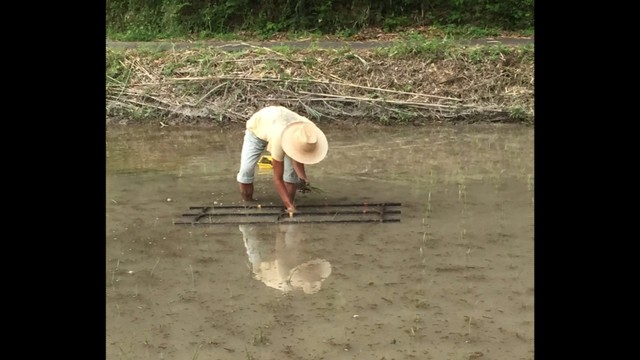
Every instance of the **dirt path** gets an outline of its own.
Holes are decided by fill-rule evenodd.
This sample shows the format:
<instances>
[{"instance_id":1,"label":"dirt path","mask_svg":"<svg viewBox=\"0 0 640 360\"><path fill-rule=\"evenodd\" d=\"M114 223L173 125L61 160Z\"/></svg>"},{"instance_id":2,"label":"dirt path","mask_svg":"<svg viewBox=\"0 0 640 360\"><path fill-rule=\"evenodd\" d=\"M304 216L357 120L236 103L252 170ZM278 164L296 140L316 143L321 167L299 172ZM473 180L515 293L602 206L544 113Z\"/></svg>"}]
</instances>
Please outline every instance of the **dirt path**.
<instances>
[{"instance_id":1,"label":"dirt path","mask_svg":"<svg viewBox=\"0 0 640 360\"><path fill-rule=\"evenodd\" d=\"M314 41L310 40L294 41L273 41L253 42L249 41L245 42L239 41L226 42L222 41L184 41L172 42L168 41L148 42L125 42L106 40L106 46L113 48L135 48L142 47L159 50L182 49L193 47L206 47L213 46L222 48L224 50L240 50L245 49L251 46L270 47L281 46L289 46L297 48L305 48L313 45L323 48L339 48L347 46L358 49L364 48L381 47L393 45L394 41L377 41L373 40L365 41ZM493 45L500 44L508 46L534 45L534 37L528 38L517 38L497 37L492 38L465 40L460 40L460 44L466 44L470 46L483 45Z\"/></svg>"}]
</instances>

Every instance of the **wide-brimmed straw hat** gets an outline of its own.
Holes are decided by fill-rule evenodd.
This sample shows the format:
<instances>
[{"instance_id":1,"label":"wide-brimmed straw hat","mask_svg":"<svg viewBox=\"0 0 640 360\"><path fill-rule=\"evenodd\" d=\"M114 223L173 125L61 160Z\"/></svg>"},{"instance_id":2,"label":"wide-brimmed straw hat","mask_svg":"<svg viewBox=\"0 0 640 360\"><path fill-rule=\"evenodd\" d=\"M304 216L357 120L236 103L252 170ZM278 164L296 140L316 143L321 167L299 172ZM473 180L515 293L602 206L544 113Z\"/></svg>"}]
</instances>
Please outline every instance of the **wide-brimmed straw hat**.
<instances>
[{"instance_id":1,"label":"wide-brimmed straw hat","mask_svg":"<svg viewBox=\"0 0 640 360\"><path fill-rule=\"evenodd\" d=\"M328 142L325 135L315 124L308 122L293 122L286 126L282 133L282 148L286 154L296 161L305 164L314 164L319 162L324 159L328 151Z\"/></svg>"}]
</instances>

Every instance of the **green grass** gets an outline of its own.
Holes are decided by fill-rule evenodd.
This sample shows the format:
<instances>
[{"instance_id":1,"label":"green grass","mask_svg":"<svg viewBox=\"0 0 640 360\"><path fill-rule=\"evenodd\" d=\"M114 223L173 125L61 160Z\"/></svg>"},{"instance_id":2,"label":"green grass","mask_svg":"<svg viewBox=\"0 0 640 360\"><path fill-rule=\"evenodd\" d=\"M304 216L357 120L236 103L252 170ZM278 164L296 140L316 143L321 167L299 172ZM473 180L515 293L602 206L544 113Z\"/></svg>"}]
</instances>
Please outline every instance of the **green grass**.
<instances>
[{"instance_id":1,"label":"green grass","mask_svg":"<svg viewBox=\"0 0 640 360\"><path fill-rule=\"evenodd\" d=\"M452 25L438 26L433 26L433 30L438 30L443 32L445 37L453 39L473 39L480 38L493 37L498 36L502 34L502 30L497 28L485 28L473 26L456 26Z\"/></svg>"},{"instance_id":2,"label":"green grass","mask_svg":"<svg viewBox=\"0 0 640 360\"><path fill-rule=\"evenodd\" d=\"M336 32L335 34L339 39L348 40L352 38L358 33L357 29L351 28L346 28Z\"/></svg>"},{"instance_id":3,"label":"green grass","mask_svg":"<svg viewBox=\"0 0 640 360\"><path fill-rule=\"evenodd\" d=\"M121 82L125 82L132 70L124 64L123 61L126 57L122 51L116 51L109 49L106 54L106 69L107 83L114 81Z\"/></svg>"},{"instance_id":4,"label":"green grass","mask_svg":"<svg viewBox=\"0 0 640 360\"><path fill-rule=\"evenodd\" d=\"M107 28L107 39L115 41L157 41L169 39L187 38L180 31L162 32L142 26L137 27L133 27L123 32L117 32Z\"/></svg>"},{"instance_id":5,"label":"green grass","mask_svg":"<svg viewBox=\"0 0 640 360\"><path fill-rule=\"evenodd\" d=\"M446 39L427 39L424 35L417 33L410 33L403 36L401 40L388 47L382 47L375 50L379 55L385 55L391 57L399 57L415 55L422 55L433 59L440 58L447 56L454 45L452 42Z\"/></svg>"},{"instance_id":6,"label":"green grass","mask_svg":"<svg viewBox=\"0 0 640 360\"><path fill-rule=\"evenodd\" d=\"M187 33L178 29L162 32L142 26L134 26L125 31L115 31L107 28L107 39L115 41L157 41L164 40L183 41L187 40L244 41L266 40L279 39L291 41L302 40L318 40L324 37L334 38L338 40L350 40L360 32L355 28L343 28L332 33L322 33L318 31L291 31L287 32L265 31L258 31L245 33L233 32L217 32L205 30L194 33ZM508 34L527 37L534 34L534 28L515 31L507 31L499 28L481 27L466 25L433 25L428 27L429 37L453 39L471 39L502 36L501 35ZM402 22L403 26L385 26L383 30L387 33L412 34L411 24L406 25ZM386 23L393 23L389 19Z\"/></svg>"},{"instance_id":7,"label":"green grass","mask_svg":"<svg viewBox=\"0 0 640 360\"><path fill-rule=\"evenodd\" d=\"M285 45L279 45L271 47L271 50L283 55L283 56L288 57L294 53L295 51L295 49L293 47Z\"/></svg>"},{"instance_id":8,"label":"green grass","mask_svg":"<svg viewBox=\"0 0 640 360\"><path fill-rule=\"evenodd\" d=\"M512 119L518 120L522 120L526 118L527 114L526 110L521 107L514 107L509 109L509 115L510 115Z\"/></svg>"},{"instance_id":9,"label":"green grass","mask_svg":"<svg viewBox=\"0 0 640 360\"><path fill-rule=\"evenodd\" d=\"M514 56L515 58L524 59L528 61L534 61L534 47L529 45L516 48L509 47L501 44L496 45L490 45L479 47L475 47L465 50L467 58L473 63L491 62L497 60L497 59L507 55Z\"/></svg>"},{"instance_id":10,"label":"green grass","mask_svg":"<svg viewBox=\"0 0 640 360\"><path fill-rule=\"evenodd\" d=\"M317 40L321 38L322 37L322 33L315 31L311 32L307 31L294 31L286 33L286 39L289 40L300 40L304 39Z\"/></svg>"},{"instance_id":11,"label":"green grass","mask_svg":"<svg viewBox=\"0 0 640 360\"><path fill-rule=\"evenodd\" d=\"M208 31L202 31L194 36L199 40L206 40L229 41L236 41L243 40L243 37L238 34L234 33L216 33Z\"/></svg>"}]
</instances>

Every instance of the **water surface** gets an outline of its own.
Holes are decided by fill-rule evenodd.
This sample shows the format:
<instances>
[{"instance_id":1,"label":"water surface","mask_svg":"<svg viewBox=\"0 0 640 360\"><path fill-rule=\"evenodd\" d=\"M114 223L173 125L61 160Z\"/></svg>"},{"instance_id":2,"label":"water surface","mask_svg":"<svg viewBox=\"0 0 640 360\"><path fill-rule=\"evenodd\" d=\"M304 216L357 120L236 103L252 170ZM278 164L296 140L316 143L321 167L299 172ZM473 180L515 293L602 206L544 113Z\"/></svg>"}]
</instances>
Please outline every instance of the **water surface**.
<instances>
[{"instance_id":1,"label":"water surface","mask_svg":"<svg viewBox=\"0 0 640 360\"><path fill-rule=\"evenodd\" d=\"M298 204L374 202L402 202L401 223L185 226L172 223L191 206L240 203L236 178L243 131L194 128L110 127L107 133L107 226L106 233L107 359L533 359L534 247L533 128L516 125L465 125L370 129L327 128L330 150L325 161L306 169L312 183L324 193L298 195ZM262 204L280 204L268 171L261 171L256 180L256 195Z\"/></svg>"}]
</instances>

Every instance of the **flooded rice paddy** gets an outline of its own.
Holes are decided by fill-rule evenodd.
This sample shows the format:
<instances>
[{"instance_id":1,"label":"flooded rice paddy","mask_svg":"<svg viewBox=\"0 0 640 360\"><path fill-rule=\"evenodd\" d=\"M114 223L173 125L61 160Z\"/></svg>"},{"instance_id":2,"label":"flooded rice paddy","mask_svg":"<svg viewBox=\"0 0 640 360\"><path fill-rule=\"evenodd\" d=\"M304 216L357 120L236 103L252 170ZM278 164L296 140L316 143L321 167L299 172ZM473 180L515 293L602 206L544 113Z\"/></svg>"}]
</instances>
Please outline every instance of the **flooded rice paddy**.
<instances>
[{"instance_id":1,"label":"flooded rice paddy","mask_svg":"<svg viewBox=\"0 0 640 360\"><path fill-rule=\"evenodd\" d=\"M533 128L516 125L466 125L371 129L325 128L331 146L325 161L306 168L312 184L323 192L297 195L297 204L401 202L401 222L386 223L238 224L189 226L173 224L191 206L238 205L240 198L235 180L242 142L242 130L144 127L109 127L107 131L106 248L106 359L458 359L534 359L534 207ZM280 204L268 170L261 170L256 181L256 196L261 204Z\"/></svg>"}]
</instances>

